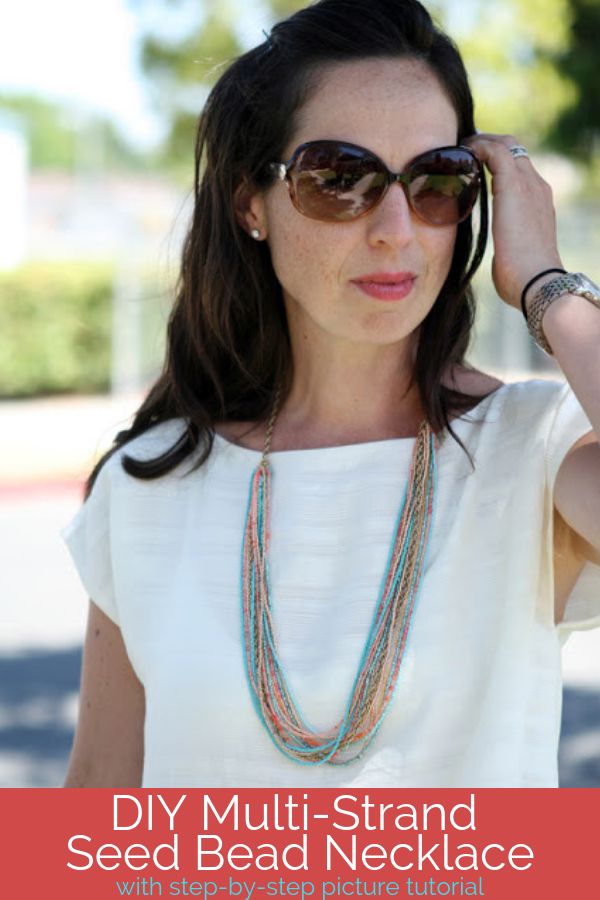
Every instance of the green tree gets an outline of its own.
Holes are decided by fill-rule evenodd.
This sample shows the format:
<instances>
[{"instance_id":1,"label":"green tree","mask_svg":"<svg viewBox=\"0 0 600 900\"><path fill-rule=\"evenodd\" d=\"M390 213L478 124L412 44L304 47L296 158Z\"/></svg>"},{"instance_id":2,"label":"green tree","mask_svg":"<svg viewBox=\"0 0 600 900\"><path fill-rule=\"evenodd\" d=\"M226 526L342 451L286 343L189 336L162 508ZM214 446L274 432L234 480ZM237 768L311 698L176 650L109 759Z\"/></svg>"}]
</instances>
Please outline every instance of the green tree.
<instances>
[{"instance_id":1,"label":"green tree","mask_svg":"<svg viewBox=\"0 0 600 900\"><path fill-rule=\"evenodd\" d=\"M477 127L482 131L517 134L523 141L531 145L540 144L556 119L576 102L577 94L572 84L555 66L554 57L566 51L569 45L569 15L568 0L505 0L501 3L490 3L483 0L470 0L467 23L458 29L457 42L464 57L475 97Z\"/></svg>"},{"instance_id":2,"label":"green tree","mask_svg":"<svg viewBox=\"0 0 600 900\"><path fill-rule=\"evenodd\" d=\"M30 166L35 169L71 169L101 165L107 168L128 168L139 166L140 156L117 131L111 122L100 116L81 113L64 105L27 94L0 94L0 114L5 111L21 125L28 141Z\"/></svg>"},{"instance_id":3,"label":"green tree","mask_svg":"<svg viewBox=\"0 0 600 900\"><path fill-rule=\"evenodd\" d=\"M589 162L600 155L600 3L596 0L568 0L570 11L569 43L567 48L552 58L557 68L576 89L576 101L561 111L548 131L547 142L563 152Z\"/></svg>"}]
</instances>

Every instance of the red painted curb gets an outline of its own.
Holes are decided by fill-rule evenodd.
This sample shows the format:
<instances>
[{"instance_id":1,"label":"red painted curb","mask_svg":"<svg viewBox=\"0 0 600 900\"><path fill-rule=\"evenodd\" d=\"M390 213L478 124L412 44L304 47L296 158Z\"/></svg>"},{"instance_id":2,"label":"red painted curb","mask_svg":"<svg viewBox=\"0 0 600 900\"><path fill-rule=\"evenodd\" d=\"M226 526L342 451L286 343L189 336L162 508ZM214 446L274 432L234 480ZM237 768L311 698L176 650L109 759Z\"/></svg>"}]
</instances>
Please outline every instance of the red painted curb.
<instances>
[{"instance_id":1,"label":"red painted curb","mask_svg":"<svg viewBox=\"0 0 600 900\"><path fill-rule=\"evenodd\" d=\"M48 478L41 480L0 482L0 500L36 499L53 496L59 496L64 497L69 496L78 497L83 501L84 485L84 480L72 478Z\"/></svg>"}]
</instances>

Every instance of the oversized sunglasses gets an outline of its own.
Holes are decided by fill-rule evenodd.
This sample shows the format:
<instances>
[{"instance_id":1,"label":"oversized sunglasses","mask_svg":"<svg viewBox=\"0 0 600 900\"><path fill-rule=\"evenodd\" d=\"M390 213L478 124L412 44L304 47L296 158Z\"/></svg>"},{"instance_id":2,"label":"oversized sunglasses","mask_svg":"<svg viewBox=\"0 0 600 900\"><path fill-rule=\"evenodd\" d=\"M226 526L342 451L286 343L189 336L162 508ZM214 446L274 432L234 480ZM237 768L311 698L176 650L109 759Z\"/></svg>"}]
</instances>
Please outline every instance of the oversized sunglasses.
<instances>
[{"instance_id":1,"label":"oversized sunglasses","mask_svg":"<svg viewBox=\"0 0 600 900\"><path fill-rule=\"evenodd\" d=\"M335 140L318 140L304 143L296 149L287 163L269 163L269 170L288 185L291 200L296 209L307 217L328 222L353 220L365 214L381 202L390 186L397 182L403 187L410 207L419 218L429 224L439 226L457 224L469 216L477 199L482 179L481 164L473 152L465 146L448 146L429 150L415 157L404 172L393 174L376 154L360 146Z\"/></svg>"}]
</instances>

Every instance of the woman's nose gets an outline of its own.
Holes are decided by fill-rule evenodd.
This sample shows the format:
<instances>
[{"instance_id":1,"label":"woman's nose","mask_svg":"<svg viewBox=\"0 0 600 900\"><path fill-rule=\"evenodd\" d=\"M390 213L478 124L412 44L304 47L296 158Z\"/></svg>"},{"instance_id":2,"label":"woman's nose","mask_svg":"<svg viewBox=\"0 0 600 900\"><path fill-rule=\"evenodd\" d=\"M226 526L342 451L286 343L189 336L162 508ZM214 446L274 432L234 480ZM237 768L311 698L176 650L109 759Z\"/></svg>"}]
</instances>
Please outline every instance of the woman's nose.
<instances>
[{"instance_id":1,"label":"woman's nose","mask_svg":"<svg viewBox=\"0 0 600 900\"><path fill-rule=\"evenodd\" d=\"M414 215L409 204L403 184L395 182L390 185L382 199L377 206L372 209L367 217L369 224L369 239L375 243L382 241L402 245L410 241L414 236Z\"/></svg>"}]
</instances>

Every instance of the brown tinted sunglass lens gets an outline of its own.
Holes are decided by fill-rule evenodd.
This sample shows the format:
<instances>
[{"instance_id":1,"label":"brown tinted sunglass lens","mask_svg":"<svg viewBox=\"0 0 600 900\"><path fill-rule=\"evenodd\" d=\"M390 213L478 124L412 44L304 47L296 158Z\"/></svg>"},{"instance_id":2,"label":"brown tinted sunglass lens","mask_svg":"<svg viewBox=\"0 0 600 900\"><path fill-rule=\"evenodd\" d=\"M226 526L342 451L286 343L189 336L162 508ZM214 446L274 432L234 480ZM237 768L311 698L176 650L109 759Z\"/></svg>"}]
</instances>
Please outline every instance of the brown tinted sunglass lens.
<instances>
[{"instance_id":1,"label":"brown tinted sunglass lens","mask_svg":"<svg viewBox=\"0 0 600 900\"><path fill-rule=\"evenodd\" d=\"M314 145L302 150L292 171L292 199L298 210L307 216L317 219L331 221L346 221L354 219L376 203L385 188L386 176L377 158L359 149L339 144L329 145Z\"/></svg>"},{"instance_id":2,"label":"brown tinted sunglass lens","mask_svg":"<svg viewBox=\"0 0 600 900\"><path fill-rule=\"evenodd\" d=\"M421 156L412 164L409 192L412 205L416 214L429 223L436 225L456 224L462 221L470 214L477 199L480 185L480 175L478 163L470 154L459 149L448 149Z\"/></svg>"}]
</instances>

